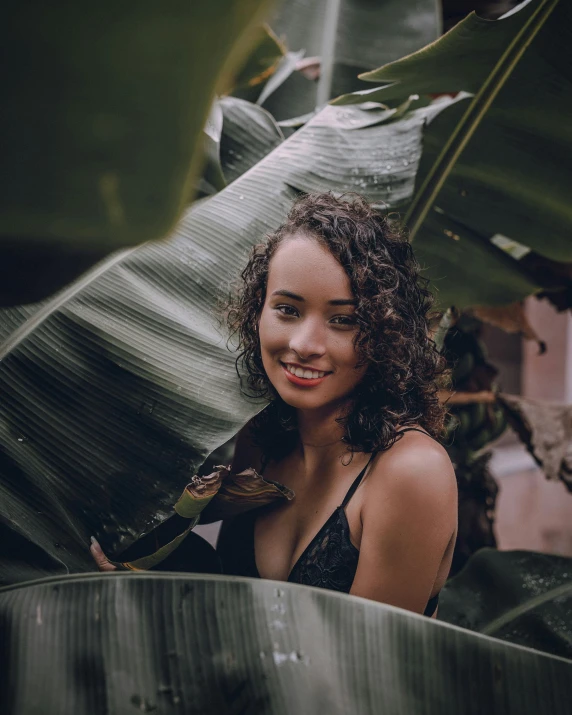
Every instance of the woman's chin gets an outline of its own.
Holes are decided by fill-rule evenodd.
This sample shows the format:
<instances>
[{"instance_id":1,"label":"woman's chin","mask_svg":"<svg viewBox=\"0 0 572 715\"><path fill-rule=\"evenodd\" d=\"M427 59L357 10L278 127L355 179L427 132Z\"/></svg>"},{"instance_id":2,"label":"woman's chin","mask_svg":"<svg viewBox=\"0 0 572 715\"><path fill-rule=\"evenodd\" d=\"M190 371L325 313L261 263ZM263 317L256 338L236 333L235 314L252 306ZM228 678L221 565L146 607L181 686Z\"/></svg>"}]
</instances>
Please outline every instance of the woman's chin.
<instances>
[{"instance_id":1,"label":"woman's chin","mask_svg":"<svg viewBox=\"0 0 572 715\"><path fill-rule=\"evenodd\" d=\"M284 403L297 410L317 410L329 407L330 405L337 404L341 401L333 396L316 393L304 392L299 388L287 386L284 389L281 385L279 390L274 386L276 391Z\"/></svg>"},{"instance_id":2,"label":"woman's chin","mask_svg":"<svg viewBox=\"0 0 572 715\"><path fill-rule=\"evenodd\" d=\"M315 394L304 394L301 389L288 385L284 386L280 384L279 388L274 382L273 386L276 392L284 403L296 409L314 409L322 407L328 404L329 400L323 396Z\"/></svg>"}]
</instances>

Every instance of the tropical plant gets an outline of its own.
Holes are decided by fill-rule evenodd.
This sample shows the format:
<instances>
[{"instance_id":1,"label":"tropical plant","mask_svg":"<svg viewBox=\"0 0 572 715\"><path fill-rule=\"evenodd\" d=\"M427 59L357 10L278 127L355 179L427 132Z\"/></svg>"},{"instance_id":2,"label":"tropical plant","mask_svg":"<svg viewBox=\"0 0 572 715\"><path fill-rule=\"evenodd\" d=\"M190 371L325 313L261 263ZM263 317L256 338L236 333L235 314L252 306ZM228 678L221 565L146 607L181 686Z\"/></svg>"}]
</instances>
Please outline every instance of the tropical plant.
<instances>
[{"instance_id":1,"label":"tropical plant","mask_svg":"<svg viewBox=\"0 0 572 715\"><path fill-rule=\"evenodd\" d=\"M200 148L202 130L215 90L228 85L240 68L269 4L263 0L214 0L208 3L182 3L170 0L160 6L148 0L126 5L104 0L89 7L60 2L57 7L39 2L10 5L3 18L7 31L3 47L7 59L2 70L5 109L0 119L3 169L0 188L0 306L31 302L44 298L114 250L164 236L174 226L188 199L193 182L203 163Z\"/></svg>"},{"instance_id":2,"label":"tropical plant","mask_svg":"<svg viewBox=\"0 0 572 715\"><path fill-rule=\"evenodd\" d=\"M52 578L0 590L0 618L3 625L2 654L8 666L1 670L0 704L12 715L38 715L46 713L120 713L145 712L217 715L224 713L264 713L313 715L322 711L336 715L386 713L426 713L430 715L496 712L525 715L549 712L553 715L568 715L572 694L572 662L445 624L378 603L325 590L272 581L150 572L145 574L89 574Z\"/></svg>"},{"instance_id":3,"label":"tropical plant","mask_svg":"<svg viewBox=\"0 0 572 715\"><path fill-rule=\"evenodd\" d=\"M449 581L444 588L441 600L439 617L449 623L481 633L525 646L549 652L572 660L572 559L560 556L524 551L505 552L484 548L473 556L459 575Z\"/></svg>"},{"instance_id":4,"label":"tropical plant","mask_svg":"<svg viewBox=\"0 0 572 715\"><path fill-rule=\"evenodd\" d=\"M4 583L51 573L92 569L86 545L94 533L109 553L117 554L167 518L179 494L210 452L228 439L263 405L241 397L234 367L234 358L216 321L217 299L244 262L250 246L278 224L298 191L377 187L372 197L382 202L391 194L402 200L413 192L416 163L421 153L423 126L428 116L439 109L407 103L399 110L326 107L285 142L268 112L237 98L222 99L221 170L231 182L223 190L190 207L171 239L114 255L44 305L4 310L0 328L1 378L5 391L1 407L3 516L0 567ZM389 161L399 161L399 179L390 191L382 178ZM401 112L408 115L404 122L390 121ZM270 153L251 166L266 149ZM33 361L22 356L33 351Z\"/></svg>"},{"instance_id":5,"label":"tropical plant","mask_svg":"<svg viewBox=\"0 0 572 715\"><path fill-rule=\"evenodd\" d=\"M554 295L556 301L570 286L569 262L572 256L568 236L571 217L567 193L569 174L567 164L560 159L570 151L570 138L558 120L572 110L569 88L572 80L569 64L558 60L564 50L571 9L569 3L552 0L528 0L502 19L492 22L472 14L436 42L411 55L360 77L365 81L384 82L383 86L337 99L336 105L368 101L393 103L412 93L428 95L451 93L458 96L427 127L418 178L419 190L407 213L417 250L436 286L441 304L458 306L509 304L541 289Z\"/></svg>"},{"instance_id":6,"label":"tropical plant","mask_svg":"<svg viewBox=\"0 0 572 715\"><path fill-rule=\"evenodd\" d=\"M249 247L278 224L297 193L317 190L361 191L378 204L406 211L408 206L427 208L433 200L412 198L425 176L432 187L445 178L443 191L416 233L414 241L435 280L442 306L511 302L543 287L554 292L568 286L565 269L558 262L567 258L562 226L570 224L561 193L548 199L535 175L521 191L512 189L510 162L516 155L504 150L516 131L520 147L526 156L518 166L529 168L533 159L557 177L563 169L551 158L567 150L569 139L560 123L541 110L548 100L561 110L569 100L554 89L538 68L550 65L566 87L565 24L571 11L563 2L553 9L477 129L467 120L460 135L475 133L459 161L443 161L430 171L452 130L470 104L469 120L479 104L466 94L432 100L426 94L463 91L477 94L507 46L522 50L521 30L535 26L530 19L545 0L527 3L510 18L484 24L473 16L436 43L390 66L392 73L413 67L411 76L396 76L401 82L381 88L380 95L356 95L359 106L325 106L286 138L266 109L238 97L226 96L213 108L206 142L210 160L201 185L206 197L189 208L167 242L148 244L112 256L45 304L3 310L0 323L0 575L5 584L55 574L54 582L9 588L0 595L11 627L16 634L30 613L55 629L53 618L45 620L43 606L56 586L78 610L82 598L93 587L93 603L120 605L138 627L132 631L152 639L165 631L157 628L156 611L170 618L166 604L195 593L202 619L221 617L214 594L241 613L240 590L255 618L267 618L252 607L253 593L270 594L273 584L151 575L124 577L80 576L59 581L59 574L92 570L86 544L95 533L111 555L120 553L169 517L177 497L210 452L228 439L264 404L242 398L234 370L234 356L215 320L218 298L244 262ZM501 663L494 691L478 690L484 706L499 694L517 713L538 706L534 698L544 696L557 713L568 693L569 664L473 636L374 604L293 588L291 603L324 605L309 611L316 619L315 631L307 627L317 654L313 656L312 681L326 673L330 684L337 637L345 646L366 642L367 633L383 633L387 638L371 639L371 650L347 687L340 676L341 713L357 702L365 713L385 697L407 709L428 698L434 711L445 712L445 703L458 713L460 699L444 697L452 691L448 678L463 680L444 663L462 640L471 656L459 661L466 674ZM169 638L192 631L210 655L207 683L229 677L230 688L244 688L244 698L256 702L251 685L234 676L235 650L227 651L228 631L221 631L221 646L208 644L210 630L196 628L191 620L169 630ZM304 664L295 647L269 652L246 640L249 657L263 649L270 662L276 689L262 695L293 690L301 681L290 668ZM522 214L533 194L545 225L559 226L557 251L528 243L531 226L521 236ZM443 652L443 671L431 669L433 696L424 679L417 687L412 679L419 669L401 662L409 628L427 660ZM532 276L525 258L512 257L498 233L522 240L528 256L549 269L540 277ZM160 684L149 695L137 674L131 704L144 710L156 705ZM255 67L254 76L268 75L258 100L289 56ZM307 678L300 692L314 708L330 702ZM90 684L83 692L68 689L73 704L82 698L109 698L116 703L123 694L104 695ZM525 687L534 669L547 664L546 693ZM486 227L479 212L491 201L507 196L506 215L494 203ZM379 689L379 673L400 673L395 690ZM204 681L190 679L184 702L200 699ZM520 145L529 125L542 129L534 149ZM477 77L463 53L480 52L482 70ZM364 617L363 638L349 638L355 620ZM335 51L323 58L322 78L334 65ZM44 693L43 704L57 698L57 680ZM467 152L475 151L476 177L471 173ZM326 625L338 607L355 615L333 615L334 629ZM226 699L240 712L240 692ZM498 104L511 86L511 106ZM25 644L34 652L36 631ZM535 80L536 93L529 93L531 75ZM58 636L54 629L47 637L47 644ZM305 621L291 633L306 631ZM145 624L132 614L145 613ZM487 149L493 140L497 156Z\"/></svg>"}]
</instances>

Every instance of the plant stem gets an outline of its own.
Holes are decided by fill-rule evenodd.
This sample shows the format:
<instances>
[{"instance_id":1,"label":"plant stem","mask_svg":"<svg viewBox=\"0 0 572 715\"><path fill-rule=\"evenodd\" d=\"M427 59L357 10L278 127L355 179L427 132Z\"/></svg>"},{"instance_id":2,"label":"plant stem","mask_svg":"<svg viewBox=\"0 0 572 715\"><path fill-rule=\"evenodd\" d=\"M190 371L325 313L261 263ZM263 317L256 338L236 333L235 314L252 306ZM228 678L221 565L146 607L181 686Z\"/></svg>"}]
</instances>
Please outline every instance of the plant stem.
<instances>
[{"instance_id":1,"label":"plant stem","mask_svg":"<svg viewBox=\"0 0 572 715\"><path fill-rule=\"evenodd\" d=\"M326 7L326 13L322 43L321 54L321 66L316 98L316 108L320 108L326 104L330 100L333 77L338 22L341 4L341 0L328 0Z\"/></svg>"}]
</instances>

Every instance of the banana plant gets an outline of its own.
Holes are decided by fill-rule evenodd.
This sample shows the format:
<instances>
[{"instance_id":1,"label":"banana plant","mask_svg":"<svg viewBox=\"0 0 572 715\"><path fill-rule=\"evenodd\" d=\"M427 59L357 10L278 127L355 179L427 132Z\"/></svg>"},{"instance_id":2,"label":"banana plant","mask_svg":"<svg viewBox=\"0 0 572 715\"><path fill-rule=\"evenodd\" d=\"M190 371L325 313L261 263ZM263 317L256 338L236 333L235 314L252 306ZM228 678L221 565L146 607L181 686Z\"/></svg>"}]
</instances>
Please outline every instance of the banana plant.
<instances>
[{"instance_id":1,"label":"banana plant","mask_svg":"<svg viewBox=\"0 0 572 715\"><path fill-rule=\"evenodd\" d=\"M40 300L61 287L114 250L165 236L173 227L187 203L195 178L202 168L202 130L215 90L228 85L239 70L269 5L263 0L214 0L208 3L185 3L169 0L160 6L148 0L120 5L106 0L87 7L62 2L53 7L41 2L10 5L2 19L10 30L4 38L2 80L5 108L0 117L3 171L0 180L0 305L16 305Z\"/></svg>"},{"instance_id":2,"label":"banana plant","mask_svg":"<svg viewBox=\"0 0 572 715\"><path fill-rule=\"evenodd\" d=\"M561 556L524 551L500 551L484 547L474 555L459 574L445 585L440 601L439 618L448 623L489 636L551 653L572 660L572 559Z\"/></svg>"},{"instance_id":3,"label":"banana plant","mask_svg":"<svg viewBox=\"0 0 572 715\"><path fill-rule=\"evenodd\" d=\"M234 178L222 191L192 206L168 241L117 254L44 305L4 310L0 324L0 376L3 398L0 410L2 525L0 576L5 583L44 574L91 569L86 546L94 533L114 557L167 518L176 500L207 455L231 437L263 405L243 399L234 373L234 357L216 320L217 301L246 259L248 249L266 233L279 225L297 192L358 190L380 205L396 208L410 205L425 144L438 117L465 100L456 96L431 103L413 99L393 108L371 102L360 107L326 107L284 142L264 111L228 98L229 138L226 168ZM512 271L510 281L500 268L519 262L500 249L490 254L490 242L475 244L493 268L485 280L469 281L460 261L454 275L445 270L451 254L439 242L434 243L446 281L435 281L440 292L446 289L461 299L470 290L476 303L485 302L492 292L503 300L535 290L537 284ZM262 116L269 131L267 144L262 141L252 164L248 150L252 136L258 135ZM444 237L472 261L467 271L482 268L465 243ZM480 36L496 32L509 18L477 26ZM488 39L483 47L493 55L502 43ZM230 166L242 140L241 165ZM430 56L439 42L425 50ZM419 233L416 244L424 246Z\"/></svg>"},{"instance_id":4,"label":"banana plant","mask_svg":"<svg viewBox=\"0 0 572 715\"><path fill-rule=\"evenodd\" d=\"M373 101L392 104L413 93L428 95L454 94L458 100L441 112L427 128L415 196L407 208L417 253L427 267L427 275L435 281L437 296L443 306L499 305L510 303L543 289L559 296L570 283L569 263L572 257L569 233L572 217L566 189L571 181L567 163L560 159L572 150L572 135L559 119L572 113L570 64L564 60L567 31L572 15L571 4L554 0L527 0L497 21L484 20L473 13L430 46L360 77L384 85L337 99L336 105ZM517 242L521 250L516 254L503 250Z\"/></svg>"},{"instance_id":5,"label":"banana plant","mask_svg":"<svg viewBox=\"0 0 572 715\"><path fill-rule=\"evenodd\" d=\"M429 715L456 715L460 712L568 715L572 696L572 661L357 597L287 583L249 579L151 573L142 574L87 574L52 578L0 590L0 620L3 626L2 653L9 666L0 671L0 705L12 715L33 715L43 713L114 713L149 712L215 715L222 713L264 713L313 715L321 711L333 714L422 713ZM496 623L516 618L514 603L509 600L495 607ZM570 580L558 592L567 605L553 603L552 617L570 608ZM470 579L493 603L495 589L470 574ZM521 614L532 606L526 595L518 601ZM535 601L537 610L551 600L547 592ZM455 608L454 582L448 594L448 609ZM475 607L466 614L476 623Z\"/></svg>"},{"instance_id":6,"label":"banana plant","mask_svg":"<svg viewBox=\"0 0 572 715\"><path fill-rule=\"evenodd\" d=\"M415 51L436 39L441 31L440 3L436 0L386 0L382 3L368 2L361 0L284 0L278 6L270 24L279 36L285 37L291 50L304 52L307 59L314 62L317 81L311 81L300 72L293 73L281 87L264 101L263 105L280 121L312 112L339 94L355 90L364 85L357 77L359 73L374 68Z\"/></svg>"},{"instance_id":7,"label":"banana plant","mask_svg":"<svg viewBox=\"0 0 572 715\"><path fill-rule=\"evenodd\" d=\"M409 197L413 190L416 162L422 151L423 126L436 107L411 108L404 120L391 121L394 110L327 107L220 192L190 207L170 239L117 254L43 305L4 310L0 322L0 378L3 398L0 407L0 482L3 537L0 541L0 578L7 583L47 574L89 570L93 567L87 549L90 535L95 535L112 557L170 516L175 501L210 452L233 436L264 404L242 397L236 375L233 355L217 317L218 301L245 261L251 246L280 224L297 192L334 189L341 192L368 183L377 202ZM390 193L380 172L390 160L400 167Z\"/></svg>"}]
</instances>

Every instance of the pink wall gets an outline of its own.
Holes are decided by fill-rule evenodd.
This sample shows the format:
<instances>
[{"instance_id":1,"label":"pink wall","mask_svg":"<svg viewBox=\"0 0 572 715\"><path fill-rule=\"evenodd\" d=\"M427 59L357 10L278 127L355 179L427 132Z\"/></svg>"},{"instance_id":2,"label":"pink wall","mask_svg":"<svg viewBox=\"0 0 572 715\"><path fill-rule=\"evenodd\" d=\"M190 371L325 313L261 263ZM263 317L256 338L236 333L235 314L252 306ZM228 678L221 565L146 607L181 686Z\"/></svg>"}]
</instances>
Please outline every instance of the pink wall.
<instances>
[{"instance_id":1,"label":"pink wall","mask_svg":"<svg viewBox=\"0 0 572 715\"><path fill-rule=\"evenodd\" d=\"M517 439L502 439L503 445L496 448L491 468L500 486L497 508L496 533L500 549L525 549L572 556L572 495L561 482L548 482ZM549 347L545 355L539 355L536 343L524 341L521 371L521 395L537 399L572 404L572 316L568 313L559 313L547 302L529 298L526 308L529 321Z\"/></svg>"}]
</instances>

